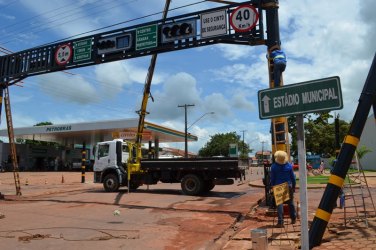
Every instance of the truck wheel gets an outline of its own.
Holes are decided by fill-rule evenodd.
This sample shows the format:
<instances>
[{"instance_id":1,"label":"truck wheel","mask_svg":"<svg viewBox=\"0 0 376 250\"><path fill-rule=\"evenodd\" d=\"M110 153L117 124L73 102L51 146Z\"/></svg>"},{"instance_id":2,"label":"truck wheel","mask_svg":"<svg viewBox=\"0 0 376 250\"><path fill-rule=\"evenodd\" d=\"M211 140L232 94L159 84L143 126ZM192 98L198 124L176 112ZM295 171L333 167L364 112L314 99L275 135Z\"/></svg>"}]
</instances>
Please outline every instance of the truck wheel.
<instances>
[{"instance_id":1,"label":"truck wheel","mask_svg":"<svg viewBox=\"0 0 376 250\"><path fill-rule=\"evenodd\" d=\"M184 194L189 195L196 195L200 194L203 190L204 183L203 182L202 178L196 175L192 174L187 174L189 175L184 176L182 180L181 181L181 187Z\"/></svg>"},{"instance_id":2,"label":"truck wheel","mask_svg":"<svg viewBox=\"0 0 376 250\"><path fill-rule=\"evenodd\" d=\"M110 192L116 192L119 188L119 181L116 175L114 174L108 174L104 177L103 184L105 191Z\"/></svg>"},{"instance_id":3,"label":"truck wheel","mask_svg":"<svg viewBox=\"0 0 376 250\"><path fill-rule=\"evenodd\" d=\"M213 180L208 180L206 181L205 182L203 188L203 192L208 192L212 190L215 186L215 185Z\"/></svg>"}]
</instances>

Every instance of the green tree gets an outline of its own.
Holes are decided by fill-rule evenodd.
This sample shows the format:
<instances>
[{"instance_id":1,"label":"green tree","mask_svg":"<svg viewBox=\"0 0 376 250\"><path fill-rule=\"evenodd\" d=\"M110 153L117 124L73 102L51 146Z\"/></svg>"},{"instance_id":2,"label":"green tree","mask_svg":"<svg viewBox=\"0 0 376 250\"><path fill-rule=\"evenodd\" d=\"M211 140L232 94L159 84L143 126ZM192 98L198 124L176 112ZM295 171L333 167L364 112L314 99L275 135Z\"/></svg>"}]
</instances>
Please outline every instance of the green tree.
<instances>
[{"instance_id":1,"label":"green tree","mask_svg":"<svg viewBox=\"0 0 376 250\"><path fill-rule=\"evenodd\" d=\"M372 152L372 150L368 148L364 145L361 146L356 149L356 151L357 155L359 159L359 160L363 158L366 154Z\"/></svg>"},{"instance_id":2,"label":"green tree","mask_svg":"<svg viewBox=\"0 0 376 250\"><path fill-rule=\"evenodd\" d=\"M327 112L322 113L308 114L304 116L305 120L304 124L305 134L305 141L306 151L314 154L335 156L335 126L334 121L331 123L329 123L329 119L334 117ZM292 155L295 156L297 155L297 140L296 117L294 116L288 118L289 130L292 136L291 149ZM339 119L339 123L340 131L339 135L340 141L344 141L343 140L349 129L350 124L343 120Z\"/></svg>"},{"instance_id":3,"label":"green tree","mask_svg":"<svg viewBox=\"0 0 376 250\"><path fill-rule=\"evenodd\" d=\"M44 121L46 122L40 122L34 125L35 126L42 126L49 125L53 125L53 123L48 121Z\"/></svg>"},{"instance_id":4,"label":"green tree","mask_svg":"<svg viewBox=\"0 0 376 250\"><path fill-rule=\"evenodd\" d=\"M35 145L46 146L53 146L57 147L61 145L60 144L56 142L41 141L32 139L24 139L22 143ZM40 122L32 126L40 126L53 125L53 123L48 121L44 121L46 122Z\"/></svg>"},{"instance_id":5,"label":"green tree","mask_svg":"<svg viewBox=\"0 0 376 250\"><path fill-rule=\"evenodd\" d=\"M235 133L237 132L231 132L227 133L221 133L213 135L210 139L205 145L205 146L200 149L198 153L200 157L209 157L218 155L229 156L229 145L232 144L238 144L238 148L240 153L241 153L240 157L242 158L246 158L248 157L248 153L252 152L251 151L248 144L244 143L243 145L243 141L239 138L241 137ZM243 151L243 147L244 149L244 154Z\"/></svg>"}]
</instances>

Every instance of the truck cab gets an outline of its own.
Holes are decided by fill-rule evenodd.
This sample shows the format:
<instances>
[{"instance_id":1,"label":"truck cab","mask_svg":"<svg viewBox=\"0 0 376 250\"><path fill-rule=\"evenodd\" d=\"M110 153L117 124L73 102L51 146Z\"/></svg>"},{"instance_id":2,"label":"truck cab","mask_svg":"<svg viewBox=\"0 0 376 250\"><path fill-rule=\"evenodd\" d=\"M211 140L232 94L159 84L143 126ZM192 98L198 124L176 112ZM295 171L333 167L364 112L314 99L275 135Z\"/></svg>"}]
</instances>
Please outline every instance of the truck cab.
<instances>
[{"instance_id":1,"label":"truck cab","mask_svg":"<svg viewBox=\"0 0 376 250\"><path fill-rule=\"evenodd\" d=\"M94 171L94 182L99 183L103 183L106 191L113 191L117 190L119 186L125 182L127 174L126 171L126 167L129 156L129 146L120 139L116 139L112 141L98 142L94 150L95 161L93 169Z\"/></svg>"}]
</instances>

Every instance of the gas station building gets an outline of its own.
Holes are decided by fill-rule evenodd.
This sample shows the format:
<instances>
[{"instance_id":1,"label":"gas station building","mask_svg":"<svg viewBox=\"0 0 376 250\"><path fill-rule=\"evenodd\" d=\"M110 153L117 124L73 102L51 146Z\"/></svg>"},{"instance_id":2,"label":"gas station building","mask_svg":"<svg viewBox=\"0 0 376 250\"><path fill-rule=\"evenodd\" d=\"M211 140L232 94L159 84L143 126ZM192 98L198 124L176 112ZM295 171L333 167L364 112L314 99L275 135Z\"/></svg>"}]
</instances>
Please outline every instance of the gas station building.
<instances>
[{"instance_id":1,"label":"gas station building","mask_svg":"<svg viewBox=\"0 0 376 250\"><path fill-rule=\"evenodd\" d=\"M20 170L38 170L42 171L51 170L68 170L76 167L81 170L82 156L82 149L84 144L87 151L85 156L89 160L94 160L92 149L97 142L112 140L116 138L126 139L131 141L135 139L137 131L138 122L138 118L132 118L128 119L90 122L59 124L51 125L14 128L14 134L15 140L22 139L32 141L45 141L58 143L59 146L50 146L26 143L20 144L16 144L18 163ZM158 158L159 147L159 143L178 142L184 142L186 133L145 121L142 142L147 144L148 152L149 157L153 157ZM10 160L10 152L8 143L0 143L0 161L3 166L11 167ZM197 141L197 137L188 133L187 141ZM8 137L8 130L0 130L0 137Z\"/></svg>"}]
</instances>

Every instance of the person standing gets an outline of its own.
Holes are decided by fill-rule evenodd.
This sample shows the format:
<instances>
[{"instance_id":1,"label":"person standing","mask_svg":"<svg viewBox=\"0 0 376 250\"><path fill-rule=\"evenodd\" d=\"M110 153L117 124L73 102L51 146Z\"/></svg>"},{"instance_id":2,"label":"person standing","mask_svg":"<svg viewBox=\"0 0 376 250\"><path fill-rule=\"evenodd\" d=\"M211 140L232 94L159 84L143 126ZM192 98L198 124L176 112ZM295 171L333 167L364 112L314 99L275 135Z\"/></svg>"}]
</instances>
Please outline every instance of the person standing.
<instances>
[{"instance_id":1,"label":"person standing","mask_svg":"<svg viewBox=\"0 0 376 250\"><path fill-rule=\"evenodd\" d=\"M325 169L325 165L323 159L320 164L319 170L320 174L323 174Z\"/></svg>"},{"instance_id":2,"label":"person standing","mask_svg":"<svg viewBox=\"0 0 376 250\"><path fill-rule=\"evenodd\" d=\"M274 87L279 87L281 84L281 76L282 72L284 72L286 68L286 65L287 61L285 53L280 49L276 48L273 48L270 54L270 58L271 62L273 65L273 73L274 83Z\"/></svg>"},{"instance_id":3,"label":"person standing","mask_svg":"<svg viewBox=\"0 0 376 250\"><path fill-rule=\"evenodd\" d=\"M296 220L296 212L294 204L294 195L296 184L296 180L292 165L288 161L288 157L286 152L282 151L276 151L274 155L274 162L271 167L271 187L287 182L289 187L289 192L290 198L287 202L289 208L289 212L292 224L295 224ZM284 218L283 203L277 206L278 222L276 227L283 227L284 223Z\"/></svg>"}]
</instances>

